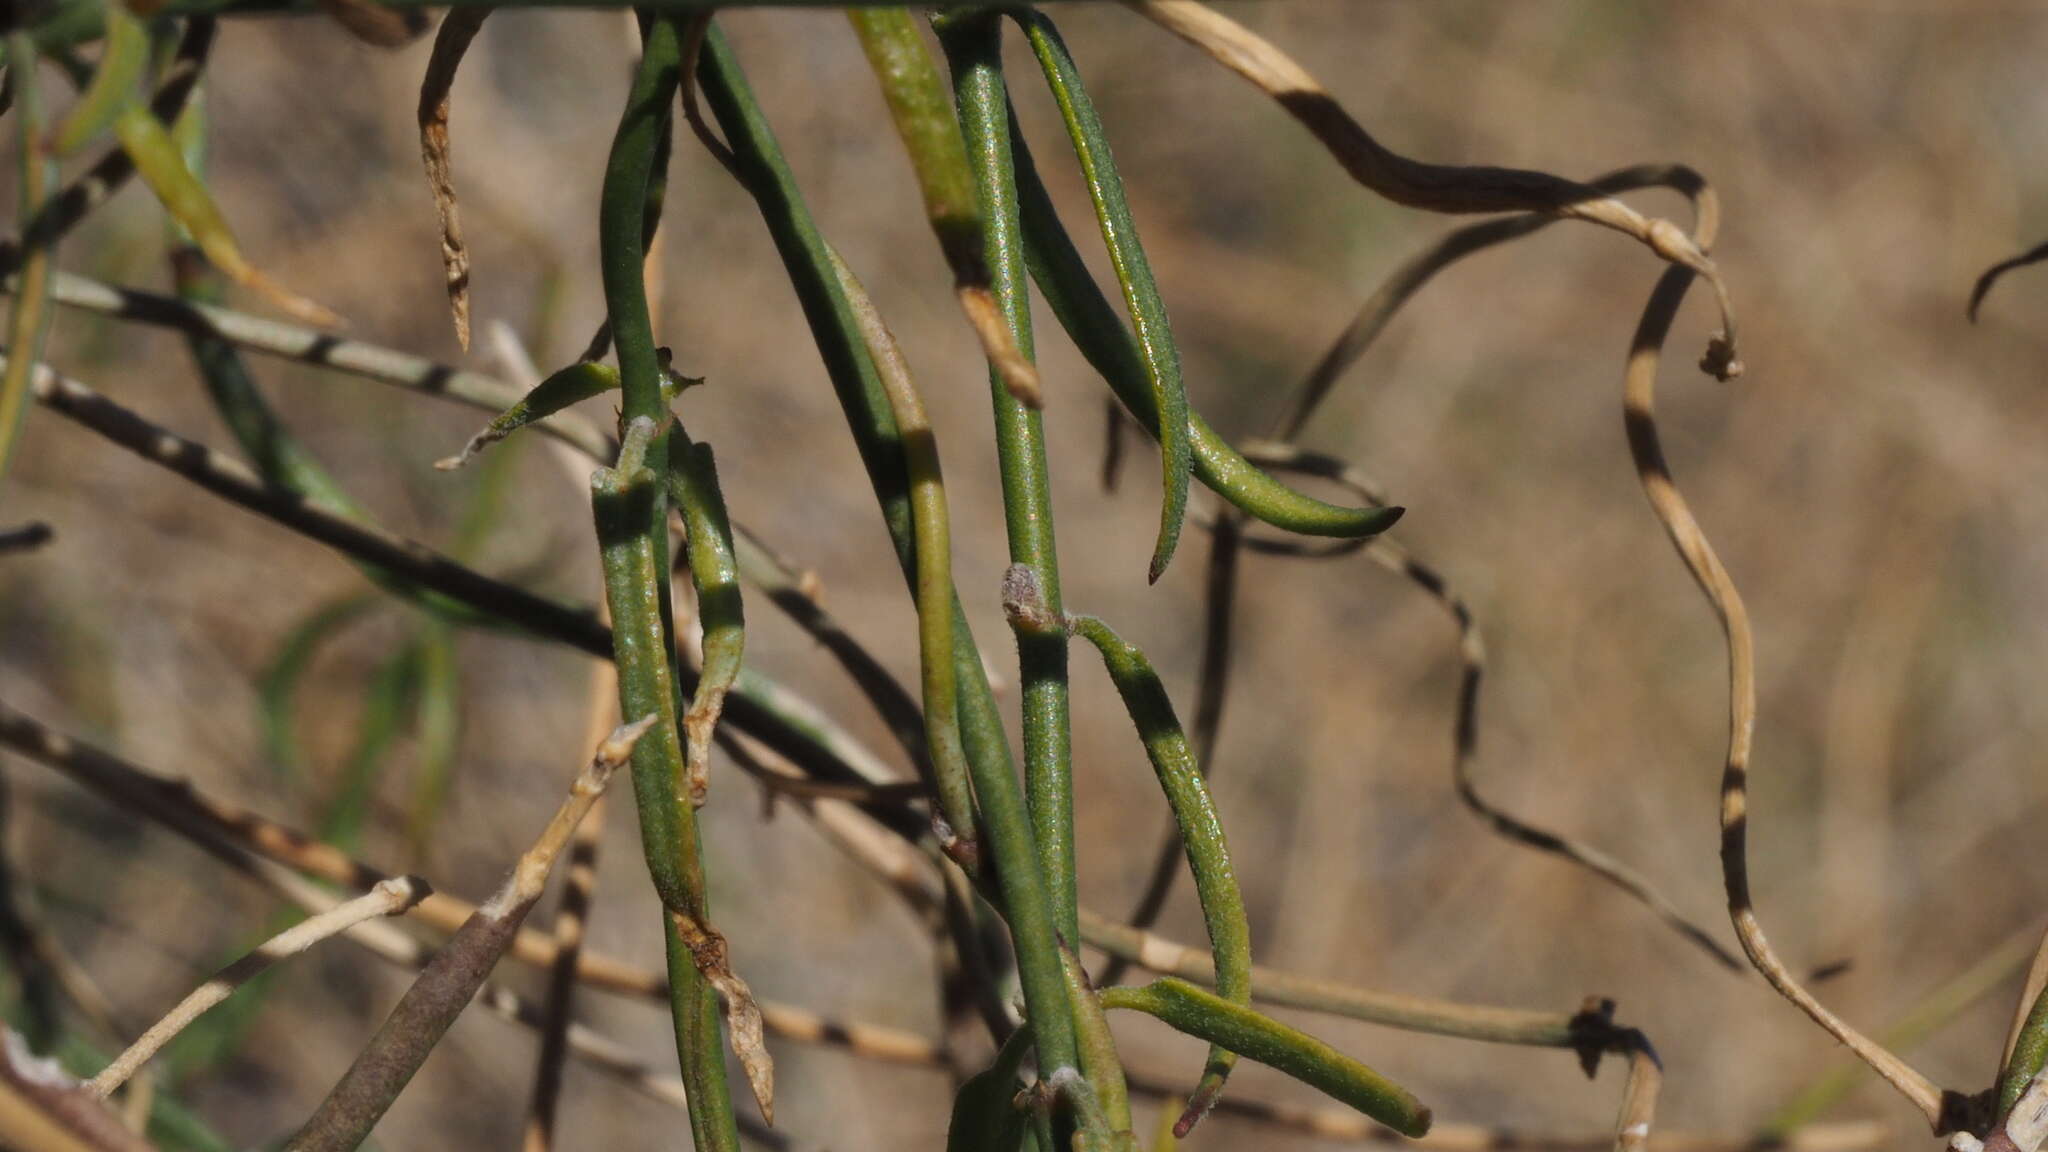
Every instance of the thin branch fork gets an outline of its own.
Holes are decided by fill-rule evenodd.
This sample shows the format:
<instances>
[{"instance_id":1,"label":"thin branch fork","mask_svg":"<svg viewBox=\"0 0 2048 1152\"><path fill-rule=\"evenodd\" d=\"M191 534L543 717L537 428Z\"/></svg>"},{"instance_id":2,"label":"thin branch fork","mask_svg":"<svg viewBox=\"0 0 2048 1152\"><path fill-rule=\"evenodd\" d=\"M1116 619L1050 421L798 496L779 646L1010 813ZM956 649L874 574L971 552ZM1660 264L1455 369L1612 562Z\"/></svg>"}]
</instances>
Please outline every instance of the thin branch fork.
<instances>
[{"instance_id":1,"label":"thin branch fork","mask_svg":"<svg viewBox=\"0 0 2048 1152\"><path fill-rule=\"evenodd\" d=\"M42 762L122 808L174 832L237 869L249 855L343 886L362 891L389 878L383 873L295 829L209 797L184 781L158 776L95 747L55 731L0 702L0 745ZM764 1001L761 1006L767 1031L798 1042L844 1047L871 1059L922 1066L946 1063L945 1051L919 1035L886 1026L832 1020L800 1007ZM585 948L577 958L578 981L606 992L667 1004L667 974ZM438 890L410 910L409 916L444 933L454 933L476 913L475 907ZM560 956L559 943L547 933L521 927L508 950L519 962L544 969Z\"/></svg>"},{"instance_id":2,"label":"thin branch fork","mask_svg":"<svg viewBox=\"0 0 2048 1152\"><path fill-rule=\"evenodd\" d=\"M361 896L292 926L234 962L192 992L87 1084L88 1091L103 1099L109 1097L184 1028L268 968L366 920L401 914L429 895L430 887L418 877L406 876L383 881Z\"/></svg>"},{"instance_id":3,"label":"thin branch fork","mask_svg":"<svg viewBox=\"0 0 2048 1152\"><path fill-rule=\"evenodd\" d=\"M573 781L569 792L535 843L522 854L504 883L436 954L340 1080L286 1147L293 1152L341 1152L355 1148L366 1138L472 998L517 935L524 920L542 894L550 872L577 825L597 801L638 740L659 720L651 715L616 729Z\"/></svg>"}]
</instances>

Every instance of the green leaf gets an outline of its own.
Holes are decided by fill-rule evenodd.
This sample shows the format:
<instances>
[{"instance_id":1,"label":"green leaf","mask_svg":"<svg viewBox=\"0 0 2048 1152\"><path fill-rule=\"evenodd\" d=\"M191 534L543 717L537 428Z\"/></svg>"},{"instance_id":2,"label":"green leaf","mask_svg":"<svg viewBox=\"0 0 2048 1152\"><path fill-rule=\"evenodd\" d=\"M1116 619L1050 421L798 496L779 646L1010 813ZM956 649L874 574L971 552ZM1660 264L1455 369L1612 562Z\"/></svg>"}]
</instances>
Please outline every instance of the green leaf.
<instances>
[{"instance_id":1,"label":"green leaf","mask_svg":"<svg viewBox=\"0 0 2048 1152\"><path fill-rule=\"evenodd\" d=\"M1021 1087L1014 1068L997 1066L983 1071L964 1082L954 1099L946 1144L947 1152L1016 1152L1024 1144L1030 1125L1029 1115L1014 1106L1014 1098Z\"/></svg>"}]
</instances>

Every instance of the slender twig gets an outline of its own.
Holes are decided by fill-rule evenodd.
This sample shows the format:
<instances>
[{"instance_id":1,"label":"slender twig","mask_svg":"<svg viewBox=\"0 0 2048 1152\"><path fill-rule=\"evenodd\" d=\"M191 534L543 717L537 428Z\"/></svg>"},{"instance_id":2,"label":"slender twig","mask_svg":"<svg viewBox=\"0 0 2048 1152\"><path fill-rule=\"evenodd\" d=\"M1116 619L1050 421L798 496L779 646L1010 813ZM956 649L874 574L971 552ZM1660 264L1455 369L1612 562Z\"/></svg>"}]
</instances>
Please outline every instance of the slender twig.
<instances>
[{"instance_id":1,"label":"slender twig","mask_svg":"<svg viewBox=\"0 0 2048 1152\"><path fill-rule=\"evenodd\" d=\"M210 491L336 549L535 632L603 657L611 652L604 627L591 612L562 605L483 576L426 547L331 512L290 491L270 486L246 465L158 427L80 383L37 364L31 388L37 401L151 462L184 476Z\"/></svg>"},{"instance_id":2,"label":"slender twig","mask_svg":"<svg viewBox=\"0 0 2048 1152\"><path fill-rule=\"evenodd\" d=\"M1397 267L1361 306L1352 320L1331 344L1284 407L1277 408L1265 439L1280 441L1294 440L1343 374L1367 352L1401 308L1439 274L1469 256L1529 236L1557 222L1555 215L1528 214L1474 224L1451 230ZM1716 234L1720 207L1716 193L1698 173L1684 165L1642 165L1612 171L1588 181L1586 186L1607 195L1653 187L1670 187L1693 201L1695 233Z\"/></svg>"},{"instance_id":3,"label":"slender twig","mask_svg":"<svg viewBox=\"0 0 2048 1152\"><path fill-rule=\"evenodd\" d=\"M0 1028L0 1146L43 1152L154 1152L154 1146L128 1129L119 1117L53 1060L38 1058L12 1028Z\"/></svg>"},{"instance_id":4,"label":"slender twig","mask_svg":"<svg viewBox=\"0 0 2048 1152\"><path fill-rule=\"evenodd\" d=\"M902 683L825 608L814 572L800 571L745 528L737 524L734 539L741 575L804 632L821 645L854 682L911 760L925 770L929 764L920 705Z\"/></svg>"},{"instance_id":5,"label":"slender twig","mask_svg":"<svg viewBox=\"0 0 2048 1152\"><path fill-rule=\"evenodd\" d=\"M1976 322L1981 304L1994 284L2007 273L2048 259L2048 242L2044 242L2020 254L1994 264L1979 276L1972 288L1966 311L1967 317L1972 323Z\"/></svg>"},{"instance_id":6,"label":"slender twig","mask_svg":"<svg viewBox=\"0 0 2048 1152\"><path fill-rule=\"evenodd\" d=\"M1729 915L1748 960L1778 992L1859 1057L1919 1109L1938 1134L1954 1128L1965 1103L1956 1093L1946 1093L1898 1056L1853 1028L1820 1003L1782 963L1763 932L1750 892L1747 853L1748 777L1756 713L1754 646L1749 619L1737 589L1673 481L1663 454L1654 418L1654 389L1663 343L1695 272L1680 264L1664 273L1646 306L1629 351L1624 382L1624 422L1634 464L1646 497L1722 624L1728 651L1729 682L1728 697L1729 733L1720 800L1721 858ZM1710 247L1713 237L1703 231L1698 241L1703 249Z\"/></svg>"},{"instance_id":7,"label":"slender twig","mask_svg":"<svg viewBox=\"0 0 2048 1152\"><path fill-rule=\"evenodd\" d=\"M332 513L291 492L269 487L246 465L162 429L77 382L39 365L32 387L37 400L107 439L224 497L356 559L390 571L399 577L538 635L604 659L613 656L612 637L594 612L564 605L492 579L422 545ZM759 679L739 685L728 704L726 714L807 771L826 779L857 780L863 776L833 750L839 734L820 728L815 719L797 720L763 698L769 683ZM695 674L685 669L679 683L686 689L695 688ZM913 824L917 818L905 810L899 818Z\"/></svg>"},{"instance_id":8,"label":"slender twig","mask_svg":"<svg viewBox=\"0 0 2048 1152\"><path fill-rule=\"evenodd\" d=\"M208 796L185 781L156 775L96 747L48 727L0 702L0 745L42 762L136 816L171 830L234 867L249 854L340 886L363 890L390 878L331 844L316 840L293 828ZM800 1042L844 1047L886 1062L922 1065L944 1063L943 1051L917 1035L883 1026L835 1021L798 1007L768 1003L761 1007L768 1030ZM577 958L578 981L596 989L665 1004L669 998L667 975L585 947ZM438 890L409 911L411 918L452 935L477 912L477 907ZM508 954L526 965L545 968L553 964L561 950L549 934L522 928L513 938Z\"/></svg>"},{"instance_id":9,"label":"slender twig","mask_svg":"<svg viewBox=\"0 0 2048 1152\"><path fill-rule=\"evenodd\" d=\"M2032 951L2036 933L2029 927L1984 951L1968 968L1939 984L1894 1019L1878 1035L1879 1042L1896 1051L1909 1051L1986 996L2004 985L2014 972L2026 964ZM1763 1133L1791 1134L1816 1121L1856 1088L1865 1072L1859 1060L1844 1058L1786 1100L1763 1127Z\"/></svg>"},{"instance_id":10,"label":"slender twig","mask_svg":"<svg viewBox=\"0 0 2048 1152\"><path fill-rule=\"evenodd\" d=\"M1250 969L1253 1001L1321 1012L1412 1031L1513 1045L1617 1051L1622 1030L1589 1012L1574 1014L1505 1008L1370 991L1346 984L1255 965ZM1082 937L1086 943L1149 970L1207 984L1216 979L1210 952L1082 911Z\"/></svg>"},{"instance_id":11,"label":"slender twig","mask_svg":"<svg viewBox=\"0 0 2048 1152\"><path fill-rule=\"evenodd\" d=\"M543 892L549 873L572 833L640 740L660 719L651 715L615 730L576 777L569 794L534 843L522 855L500 888L435 955L321 1104L286 1145L293 1152L340 1152L358 1147L404 1088L513 942L525 918Z\"/></svg>"},{"instance_id":12,"label":"slender twig","mask_svg":"<svg viewBox=\"0 0 2048 1152\"><path fill-rule=\"evenodd\" d=\"M547 979L539 1026L540 1042L522 1145L524 1152L546 1152L552 1148L580 958L597 881L597 861L603 835L604 798L600 795L576 830L569 849L565 887L555 912L552 930L555 955L547 969ZM610 664L596 664L589 681L587 739L599 741L617 707L616 673Z\"/></svg>"},{"instance_id":13,"label":"slender twig","mask_svg":"<svg viewBox=\"0 0 2048 1152\"><path fill-rule=\"evenodd\" d=\"M1194 0L1123 0L1130 7L1199 48L1273 98L1305 126L1361 185L1397 204L1442 213L1528 211L1587 221L1633 237L1668 262L1706 277L1718 296L1723 328L1711 342L1701 368L1726 381L1739 373L1732 306L1705 242L1698 243L1670 220L1647 217L1590 187L1542 172L1491 167L1459 167L1422 163L1387 150L1341 107L1320 82L1280 49L1242 25Z\"/></svg>"},{"instance_id":14,"label":"slender twig","mask_svg":"<svg viewBox=\"0 0 2048 1152\"><path fill-rule=\"evenodd\" d=\"M1630 1052L1623 1098L1616 1121L1614 1146L1615 1152L1644 1152L1648 1148L1663 1076L1661 1067L1655 1054L1645 1046Z\"/></svg>"},{"instance_id":15,"label":"slender twig","mask_svg":"<svg viewBox=\"0 0 2048 1152\"><path fill-rule=\"evenodd\" d=\"M988 270L996 304L1021 357L1035 356L1027 273L1022 260L1018 198L1012 166L1006 85L1001 62L1002 23L985 13L941 21L939 37L952 74L954 107L969 145L966 157L981 215L980 255ZM1067 643L1063 634L1036 634L1013 629L1019 660L1025 787L1039 863L1047 879L1057 927L1066 939L1074 934L1077 881ZM1009 394L992 371L991 397L1010 562L1030 566L1053 611L1060 611L1061 583L1045 431L1041 414Z\"/></svg>"},{"instance_id":16,"label":"slender twig","mask_svg":"<svg viewBox=\"0 0 2048 1152\"><path fill-rule=\"evenodd\" d=\"M87 1089L103 1099L111 1095L191 1022L227 998L253 978L278 963L365 920L401 914L430 893L425 881L408 875L381 882L364 895L290 927L225 968L186 997L90 1081Z\"/></svg>"},{"instance_id":17,"label":"slender twig","mask_svg":"<svg viewBox=\"0 0 2048 1152\"><path fill-rule=\"evenodd\" d=\"M286 321L252 315L208 303L190 302L130 288L110 286L60 270L56 275L51 298L61 305L217 339L244 349L276 356L439 397L496 414L519 403L526 391L509 381L354 339L336 336ZM555 413L539 424L542 430L580 449L593 460L609 461L616 453L616 439L577 411Z\"/></svg>"}]
</instances>

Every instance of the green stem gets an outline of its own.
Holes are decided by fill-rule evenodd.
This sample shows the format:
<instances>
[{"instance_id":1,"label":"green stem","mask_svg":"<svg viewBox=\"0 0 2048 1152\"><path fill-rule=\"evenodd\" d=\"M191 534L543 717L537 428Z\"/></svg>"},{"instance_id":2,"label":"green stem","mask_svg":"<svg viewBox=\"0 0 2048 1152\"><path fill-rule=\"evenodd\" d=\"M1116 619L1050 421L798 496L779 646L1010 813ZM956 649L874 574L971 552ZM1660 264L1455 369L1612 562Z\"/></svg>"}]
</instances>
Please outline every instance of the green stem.
<instances>
[{"instance_id":1,"label":"green stem","mask_svg":"<svg viewBox=\"0 0 2048 1152\"><path fill-rule=\"evenodd\" d=\"M678 421L670 431L668 480L671 497L681 514L687 533L686 552L702 630L702 663L698 683L684 721L690 772L689 793L693 804L705 802L712 737L726 698L741 672L745 638L744 613L732 527L717 475L714 454L709 444L692 442Z\"/></svg>"},{"instance_id":2,"label":"green stem","mask_svg":"<svg viewBox=\"0 0 2048 1152\"><path fill-rule=\"evenodd\" d=\"M756 200L799 297L876 494L906 577L915 580L916 549L901 436L850 305L833 272L828 247L818 232L780 150L721 31L711 27L700 58L700 82L734 156L738 174ZM1056 928L1002 720L957 595L952 606L954 667L961 736L1000 885L1029 1015L1039 1027L1040 1065L1045 1070L1076 1063L1077 1055L1058 958Z\"/></svg>"},{"instance_id":3,"label":"green stem","mask_svg":"<svg viewBox=\"0 0 2048 1152\"><path fill-rule=\"evenodd\" d=\"M1192 751L1161 680L1145 655L1096 617L1076 616L1067 619L1067 627L1095 645L1136 727L1172 811L1196 886L1212 949L1217 993L1232 1003L1248 1007L1253 997L1249 922L1218 814ZM1236 1060L1235 1054L1219 1046L1211 1049L1208 1064L1175 1130L1182 1137L1213 1107ZM1005 586L1028 595L1013 571Z\"/></svg>"},{"instance_id":4,"label":"green stem","mask_svg":"<svg viewBox=\"0 0 2048 1152\"><path fill-rule=\"evenodd\" d=\"M1060 109L1094 205L1100 229L1132 321L1157 420L1163 472L1163 500L1159 531L1149 569L1149 579L1155 583L1166 569L1180 537L1188 494L1191 454L1188 413L1179 354L1161 296L1135 224L1105 132L1070 53L1053 24L1044 15L1027 10L1012 13L1026 33ZM1000 105L991 111L994 118L1003 120L1005 109Z\"/></svg>"},{"instance_id":5,"label":"green stem","mask_svg":"<svg viewBox=\"0 0 2048 1152\"><path fill-rule=\"evenodd\" d=\"M125 5L116 3L104 6L105 42L90 85L51 131L46 147L57 157L70 157L107 130L124 107L136 101L136 86L149 59L149 35L142 22L129 12Z\"/></svg>"},{"instance_id":6,"label":"green stem","mask_svg":"<svg viewBox=\"0 0 2048 1152\"><path fill-rule=\"evenodd\" d=\"M1231 1049L1316 1088L1404 1135L1417 1138L1427 1133L1432 1119L1430 1110L1402 1088L1317 1039L1176 978L1162 978L1141 988L1115 987L1099 993L1105 1009L1132 1009L1154 1016L1178 1031Z\"/></svg>"},{"instance_id":7,"label":"green stem","mask_svg":"<svg viewBox=\"0 0 2048 1152\"><path fill-rule=\"evenodd\" d=\"M984 251L995 299L1021 355L1033 355L1028 278L1023 265L1016 190L1010 167L1008 104L1000 57L1001 23L991 15L975 15L940 22L940 38L954 77L954 93L985 230ZM1040 866L1046 876L1061 938L1072 943L1078 938L1076 863L1073 836L1073 795L1067 640L1064 634L1015 633L1020 663L1025 781ZM1016 399L993 371L990 380L1010 561L1031 568L1054 611L1060 608L1060 579L1042 414Z\"/></svg>"},{"instance_id":8,"label":"green stem","mask_svg":"<svg viewBox=\"0 0 2048 1152\"><path fill-rule=\"evenodd\" d=\"M646 29L641 58L611 150L601 192L599 227L601 273L621 378L623 417L629 427L617 468L594 476L594 504L611 608L622 716L660 715L660 721L635 747L631 761L647 862L664 907L673 1016L695 1147L703 1152L737 1150L738 1136L725 1070L717 994L677 932L676 916L707 927L710 922L694 807L685 798L687 770L677 725L677 698L668 610L667 530L662 486L647 463L667 467L667 408L644 282L644 219L659 138L668 132L681 66L680 30L672 19L657 19Z\"/></svg>"},{"instance_id":9,"label":"green stem","mask_svg":"<svg viewBox=\"0 0 2048 1152\"><path fill-rule=\"evenodd\" d=\"M939 830L942 847L969 872L979 872L971 773L961 743L958 716L952 612L954 589L951 572L950 520L934 430L898 346L860 282L834 251L829 253L842 290L849 301L886 392L902 443L909 481L916 548L914 595L918 614L921 680L926 744L932 758L938 801L946 826Z\"/></svg>"},{"instance_id":10,"label":"green stem","mask_svg":"<svg viewBox=\"0 0 2048 1152\"><path fill-rule=\"evenodd\" d=\"M30 238L21 257L20 286L8 323L7 345L11 352L4 374L0 374L0 480L4 480L26 409L35 364L39 361L48 323L47 301L51 271L51 244ZM7 63L16 93L15 121L18 139L19 229L35 219L58 176L54 159L42 149L44 113L35 78L38 50L34 36L17 30L6 38Z\"/></svg>"},{"instance_id":11,"label":"green stem","mask_svg":"<svg viewBox=\"0 0 2048 1152\"><path fill-rule=\"evenodd\" d=\"M2048 989L2044 989L2036 998L2017 1036L2011 1056L2002 1072L1999 1087L1998 1115L2002 1117L2010 1113L2029 1083L2048 1063Z\"/></svg>"},{"instance_id":12,"label":"green stem","mask_svg":"<svg viewBox=\"0 0 2048 1152\"><path fill-rule=\"evenodd\" d=\"M1062 963L1070 998L1075 1006L1075 1016L1082 1060L1089 1073L1088 1079L1110 1127L1117 1132L1127 1133L1133 1128L1125 1076L1106 1014L1076 954L1070 949L1062 947Z\"/></svg>"}]
</instances>

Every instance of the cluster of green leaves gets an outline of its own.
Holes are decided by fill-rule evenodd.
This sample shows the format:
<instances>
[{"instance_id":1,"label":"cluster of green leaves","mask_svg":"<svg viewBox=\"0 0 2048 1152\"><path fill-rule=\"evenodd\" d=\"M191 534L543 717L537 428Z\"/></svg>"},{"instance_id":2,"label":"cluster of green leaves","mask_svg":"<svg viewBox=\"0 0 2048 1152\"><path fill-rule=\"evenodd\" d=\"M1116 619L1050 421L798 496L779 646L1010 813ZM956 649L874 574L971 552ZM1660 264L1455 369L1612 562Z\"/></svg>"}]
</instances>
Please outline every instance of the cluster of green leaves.
<instances>
[{"instance_id":1,"label":"cluster of green leaves","mask_svg":"<svg viewBox=\"0 0 2048 1152\"><path fill-rule=\"evenodd\" d=\"M1039 415L1028 308L1032 284L1135 422L1160 444L1162 512L1147 576L1156 581L1175 556L1194 479L1248 516L1293 533L1358 540L1390 527L1400 508L1335 506L1292 489L1236 452L1188 405L1175 341L1100 119L1067 46L1043 13L1010 12L1038 59L1067 129L1123 299L1121 311L1095 281L1045 190L1010 109L1000 52L1005 16L976 10L937 20L950 82L906 8L848 10L919 180L926 212L987 354L1012 572L1004 593L1020 655L1024 749L1021 783L982 660L953 585L939 447L884 322L818 230L732 48L707 12L685 3L642 13L642 51L604 175L599 229L608 336L492 422L459 458L606 390L621 395L620 453L593 491L623 715L663 717L631 757L645 850L663 904L678 1045L699 1149L739 1145L720 1041L720 996L735 999L709 908L694 808L704 801L714 728L729 692L743 725L777 713L755 669L742 676L744 549L737 549L708 446L691 440L676 409L682 386L656 342L643 271L683 84L701 85L731 169L760 207L842 405L919 609L924 732L937 837L1006 930L1023 997L1023 1018L998 1028L1002 1054L959 1094L952 1146L1131 1146L1130 1111L1105 1009L1144 1011L1213 1045L1177 1130L1182 1135L1215 1103L1239 1054L1274 1065L1409 1135L1427 1128L1428 1110L1363 1066L1251 1009L1250 930L1220 821L1163 686L1143 654L1100 621L1061 608L1050 450ZM53 245L93 204L53 189L57 160L106 140L107 160L140 174L179 229L174 259L180 296L194 306L218 303L222 278L265 292L274 306L320 321L326 312L273 286L242 256L203 181L203 122L184 106L212 33L208 5L172 2L146 21L121 5L66 4L47 24L7 39L23 162L22 244L7 254L17 278L0 431L11 444L25 406L51 291ZM1067 644L1074 635L1098 648L1137 729L1184 842L1212 942L1216 994L1173 982L1095 990L1079 967ZM402 732L413 731L420 749L408 840L421 852L445 792L458 741L455 631L477 625L535 628L412 575L366 564L365 576L414 611L365 692L355 749L320 803L322 839L355 844ZM367 523L370 515L285 427L230 341L195 330L187 342L211 399L264 482L339 520ZM320 607L284 638L261 686L270 757L288 775L308 772L294 704L318 655L379 603L354 595ZM670 516L680 518L705 645L701 670L680 657L669 579ZM29 78L44 57L69 65L83 89L64 117L46 122ZM452 556L469 560L490 528L507 473L493 464ZM185 1045L220 1058L261 999L258 988ZM102 47L90 66L72 53L97 32ZM817 739L781 715L783 740ZM1025 1050L1035 1050L1036 1090L1024 1082ZM837 762L831 747L813 747L808 762ZM610 345L618 368L594 362Z\"/></svg>"}]
</instances>

